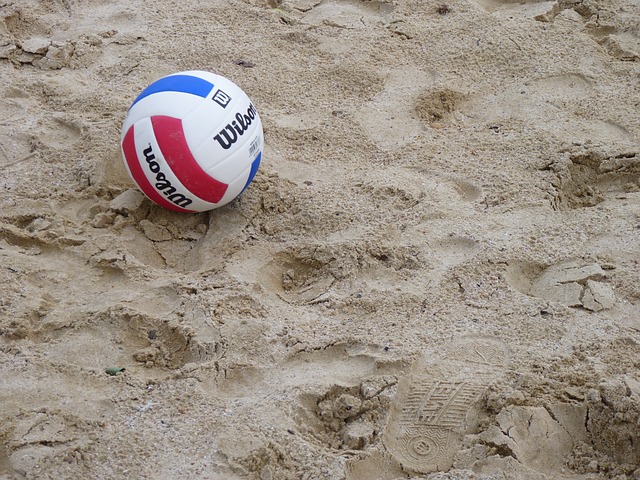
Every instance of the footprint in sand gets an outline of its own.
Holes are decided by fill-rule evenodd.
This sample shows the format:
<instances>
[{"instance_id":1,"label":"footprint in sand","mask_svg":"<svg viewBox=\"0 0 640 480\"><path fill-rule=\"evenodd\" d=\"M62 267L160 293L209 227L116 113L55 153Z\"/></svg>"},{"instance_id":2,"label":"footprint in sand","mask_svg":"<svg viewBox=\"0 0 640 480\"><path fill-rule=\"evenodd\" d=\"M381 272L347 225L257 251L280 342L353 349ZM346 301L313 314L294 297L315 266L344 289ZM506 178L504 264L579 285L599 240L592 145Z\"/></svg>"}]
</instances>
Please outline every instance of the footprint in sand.
<instances>
[{"instance_id":1,"label":"footprint in sand","mask_svg":"<svg viewBox=\"0 0 640 480\"><path fill-rule=\"evenodd\" d=\"M76 120L68 118L68 115L58 114L54 114L50 120L43 121L40 127L39 139L42 143L56 151L63 151L71 147L81 139L83 131L82 125Z\"/></svg>"},{"instance_id":2,"label":"footprint in sand","mask_svg":"<svg viewBox=\"0 0 640 480\"><path fill-rule=\"evenodd\" d=\"M556 3L555 1L533 0L526 1L512 0L472 0L473 3L483 10L489 13L515 15L534 18L545 13L551 9Z\"/></svg>"},{"instance_id":3,"label":"footprint in sand","mask_svg":"<svg viewBox=\"0 0 640 480\"><path fill-rule=\"evenodd\" d=\"M406 366L403 362L386 361L378 348L359 345L336 344L312 351L296 351L275 365L267 365L266 361L251 366L244 362L238 365L226 362L224 375L205 379L203 385L205 389L230 398L242 397L257 394L270 394L273 390L297 388L304 385L305 398L311 396L314 400L308 405L304 402L303 409L307 409L314 416L319 398L330 390L350 389L367 383L366 378L396 374ZM255 320L252 326L250 321L243 325L235 326L231 325L223 329L223 334L233 333L234 337L230 342L236 342L236 338L245 335L243 331L260 328ZM228 345L227 350L231 349L234 345Z\"/></svg>"},{"instance_id":4,"label":"footprint in sand","mask_svg":"<svg viewBox=\"0 0 640 480\"><path fill-rule=\"evenodd\" d=\"M610 55L618 60L631 62L640 60L640 37L636 27L637 19L632 12L633 8L628 10L621 8L613 14L610 10L606 9L594 2L582 2L549 1L539 3L537 8L533 9L530 16L541 22L558 23L562 22L581 29L585 33L591 36L594 41L602 46ZM491 2L493 0L478 0Z\"/></svg>"},{"instance_id":5,"label":"footprint in sand","mask_svg":"<svg viewBox=\"0 0 640 480\"><path fill-rule=\"evenodd\" d=\"M373 23L381 22L395 10L394 5L390 2L375 0L364 1L360 0L304 0L298 3L294 8L305 13L304 18L304 22L315 26L325 25L339 28L352 29L362 29Z\"/></svg>"},{"instance_id":6,"label":"footprint in sand","mask_svg":"<svg viewBox=\"0 0 640 480\"><path fill-rule=\"evenodd\" d=\"M563 74L554 75L532 79L524 83L523 88L527 96L541 98L548 101L577 100L587 97L593 92L594 88L593 82L582 74L574 73L565 73Z\"/></svg>"},{"instance_id":7,"label":"footprint in sand","mask_svg":"<svg viewBox=\"0 0 640 480\"><path fill-rule=\"evenodd\" d=\"M78 368L99 371L109 366L126 366L129 373L144 378L164 376L188 363L200 364L218 358L222 353L223 346L215 329L196 318L190 319L188 327L175 320L168 322L163 318L154 317L132 310L113 308L87 315L87 320L77 320L72 327L61 326L60 314L54 306L46 319L46 323L33 338L37 343L37 348L45 351L49 361ZM66 307L62 304L58 309Z\"/></svg>"},{"instance_id":8,"label":"footprint in sand","mask_svg":"<svg viewBox=\"0 0 640 480\"><path fill-rule=\"evenodd\" d=\"M0 108L4 113L5 118L0 123L0 167L8 167L20 163L33 157L32 147L31 143L32 137L26 126L20 127L16 127L16 123L23 125L27 124L28 113L27 109L22 103L21 98L4 98L0 100Z\"/></svg>"},{"instance_id":9,"label":"footprint in sand","mask_svg":"<svg viewBox=\"0 0 640 480\"><path fill-rule=\"evenodd\" d=\"M387 427L383 434L383 441L386 448L405 470L423 473L448 470L452 466L455 455L461 447L463 436L478 424L480 412L478 402L485 390L505 369L510 357L507 347L497 339L489 337L467 337L452 342L444 348L442 360L419 365L411 374L400 381L396 400L391 409Z\"/></svg>"},{"instance_id":10,"label":"footprint in sand","mask_svg":"<svg viewBox=\"0 0 640 480\"><path fill-rule=\"evenodd\" d=\"M607 119L589 118L577 114L585 100L597 95L597 85L588 77L579 73L563 73L563 74L531 78L497 92L480 93L466 96L464 102L457 107L461 114L477 124L485 124L489 130L518 121L528 125L532 130L565 138L572 138L577 144L608 145L616 145L630 153L636 151L637 143L632 132L624 125Z\"/></svg>"},{"instance_id":11,"label":"footprint in sand","mask_svg":"<svg viewBox=\"0 0 640 480\"><path fill-rule=\"evenodd\" d=\"M572 260L552 265L546 268L542 266L525 262L512 262L507 271L507 281L515 288L525 294L537 297L569 307L578 307L595 312L613 307L615 303L615 294L611 286L604 281L607 275L605 271L598 263L588 264L580 261Z\"/></svg>"},{"instance_id":12,"label":"footprint in sand","mask_svg":"<svg viewBox=\"0 0 640 480\"><path fill-rule=\"evenodd\" d=\"M463 113L478 122L494 125L505 123L510 117L525 121L536 122L541 117L565 117L576 102L591 95L594 89L592 82L583 75L571 73L542 77L531 78L519 84L504 89L496 93L470 95L464 105Z\"/></svg>"},{"instance_id":13,"label":"footprint in sand","mask_svg":"<svg viewBox=\"0 0 640 480\"><path fill-rule=\"evenodd\" d=\"M607 155L596 149L576 147L554 162L548 167L558 176L557 194L553 201L552 206L557 209L562 210L592 207L606 200L614 200L631 192L636 192L640 190L640 152L630 149L616 155ZM615 130L615 126L609 124L609 128Z\"/></svg>"},{"instance_id":14,"label":"footprint in sand","mask_svg":"<svg viewBox=\"0 0 640 480\"><path fill-rule=\"evenodd\" d=\"M358 117L360 123L368 137L382 149L388 150L406 145L412 142L423 133L425 128L421 119L420 112L416 110L416 106L423 93L435 81L435 73L428 70L407 66L390 71L387 77L384 89L363 106Z\"/></svg>"},{"instance_id":15,"label":"footprint in sand","mask_svg":"<svg viewBox=\"0 0 640 480\"><path fill-rule=\"evenodd\" d=\"M154 367L154 373L161 375L190 363L202 363L219 357L222 345L216 328L211 325L205 305L186 304L171 283L161 279L157 281L146 279L141 282L122 274L119 270L100 266L91 267L91 261L32 237L18 235L24 231L6 225L0 225L4 238L0 245L0 258L14 269L1 276L0 280L17 321L9 317L0 322L5 338L28 339L34 342L33 348L45 352L48 361L89 370L101 369L108 365L119 366ZM48 224L48 220L41 218L28 223L26 229ZM70 278L83 278L82 287L74 288ZM16 272L21 272L18 282Z\"/></svg>"},{"instance_id":16,"label":"footprint in sand","mask_svg":"<svg viewBox=\"0 0 640 480\"><path fill-rule=\"evenodd\" d=\"M541 275L533 281L530 294L549 300L560 303L567 306L580 307L593 311L598 311L612 307L615 302L615 295L610 284L600 281L606 277L605 271L597 264L584 265L580 262L570 262L562 264L553 265L543 271Z\"/></svg>"},{"instance_id":17,"label":"footprint in sand","mask_svg":"<svg viewBox=\"0 0 640 480\"><path fill-rule=\"evenodd\" d=\"M299 255L291 252L282 252L274 256L273 260L264 265L259 271L258 279L263 287L288 303L295 304L307 304L313 302L327 292L336 280L329 270L329 265L309 254L303 249Z\"/></svg>"}]
</instances>

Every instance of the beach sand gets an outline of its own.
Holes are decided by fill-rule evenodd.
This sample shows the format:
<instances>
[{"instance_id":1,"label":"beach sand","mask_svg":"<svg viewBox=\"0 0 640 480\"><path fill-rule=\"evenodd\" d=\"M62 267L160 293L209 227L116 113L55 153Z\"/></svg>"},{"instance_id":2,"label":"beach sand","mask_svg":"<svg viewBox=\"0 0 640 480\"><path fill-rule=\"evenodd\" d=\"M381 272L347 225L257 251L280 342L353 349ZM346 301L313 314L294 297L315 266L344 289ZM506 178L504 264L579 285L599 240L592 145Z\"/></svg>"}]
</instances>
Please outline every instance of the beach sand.
<instances>
[{"instance_id":1,"label":"beach sand","mask_svg":"<svg viewBox=\"0 0 640 480\"><path fill-rule=\"evenodd\" d=\"M0 0L0 471L0 479L254 479L258 480L551 479L640 479L640 8L637 0L510 1L506 0L156 0ZM139 193L125 171L120 150L121 125L130 104L140 91L161 76L184 70L208 70L230 78L250 96L262 119L265 136L263 162L255 179L242 196L223 208L202 214L180 214L157 207Z\"/></svg>"}]
</instances>

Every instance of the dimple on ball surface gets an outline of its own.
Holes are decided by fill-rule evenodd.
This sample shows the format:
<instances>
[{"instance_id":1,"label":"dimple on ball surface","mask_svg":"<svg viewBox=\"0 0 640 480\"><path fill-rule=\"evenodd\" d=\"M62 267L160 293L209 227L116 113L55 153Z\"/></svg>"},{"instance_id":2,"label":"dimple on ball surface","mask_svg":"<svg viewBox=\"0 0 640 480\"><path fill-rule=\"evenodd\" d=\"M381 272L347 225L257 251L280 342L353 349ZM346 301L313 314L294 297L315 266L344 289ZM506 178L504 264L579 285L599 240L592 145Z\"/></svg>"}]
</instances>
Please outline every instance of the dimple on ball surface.
<instances>
[{"instance_id":1,"label":"dimple on ball surface","mask_svg":"<svg viewBox=\"0 0 640 480\"><path fill-rule=\"evenodd\" d=\"M140 93L131 106L123 123L121 144L125 166L131 178L145 195L160 206L180 212L200 212L217 208L230 202L246 189L254 177L261 162L264 143L262 123L255 107L244 91L225 77L208 72L188 71L170 75L157 80Z\"/></svg>"}]
</instances>

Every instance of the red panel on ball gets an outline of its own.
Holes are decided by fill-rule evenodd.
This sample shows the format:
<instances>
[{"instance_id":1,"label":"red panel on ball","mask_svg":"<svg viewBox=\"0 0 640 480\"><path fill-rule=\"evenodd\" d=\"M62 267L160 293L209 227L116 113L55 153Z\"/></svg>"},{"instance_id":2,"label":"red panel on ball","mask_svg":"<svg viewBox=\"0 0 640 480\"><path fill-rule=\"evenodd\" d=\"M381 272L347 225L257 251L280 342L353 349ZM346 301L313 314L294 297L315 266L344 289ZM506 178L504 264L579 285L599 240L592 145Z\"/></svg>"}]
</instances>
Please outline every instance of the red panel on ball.
<instances>
[{"instance_id":1,"label":"red panel on ball","mask_svg":"<svg viewBox=\"0 0 640 480\"><path fill-rule=\"evenodd\" d=\"M185 209L178 206L169 201L158 193L149 181L146 176L139 161L138 155L136 151L134 132L134 125L132 125L127 132L122 142L122 147L127 164L134 180L140 188L152 201L165 208L181 212L194 212L191 210Z\"/></svg>"},{"instance_id":2,"label":"red panel on ball","mask_svg":"<svg viewBox=\"0 0 640 480\"><path fill-rule=\"evenodd\" d=\"M204 171L193 156L187 143L182 125L182 121L177 118L166 116L150 116L155 136L163 156L173 173L178 179L191 193L208 202L217 203L222 199L227 189L228 185L213 178Z\"/></svg>"}]
</instances>

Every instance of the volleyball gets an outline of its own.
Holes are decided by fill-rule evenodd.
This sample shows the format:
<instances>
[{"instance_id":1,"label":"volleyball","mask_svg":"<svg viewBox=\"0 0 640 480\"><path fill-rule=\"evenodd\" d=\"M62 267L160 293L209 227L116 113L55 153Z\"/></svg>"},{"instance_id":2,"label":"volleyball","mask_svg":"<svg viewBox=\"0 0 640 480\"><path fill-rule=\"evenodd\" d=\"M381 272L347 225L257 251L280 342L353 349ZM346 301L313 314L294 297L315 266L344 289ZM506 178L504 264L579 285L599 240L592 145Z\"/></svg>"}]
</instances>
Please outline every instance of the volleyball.
<instances>
[{"instance_id":1,"label":"volleyball","mask_svg":"<svg viewBox=\"0 0 640 480\"><path fill-rule=\"evenodd\" d=\"M243 90L225 77L205 71L185 71L166 76L154 82L141 92L133 102L123 122L121 144L125 166L132 180L149 199L165 208L182 212L200 212L214 209L229 203L246 189L254 178L261 161L264 141L262 124L256 108Z\"/></svg>"}]
</instances>

